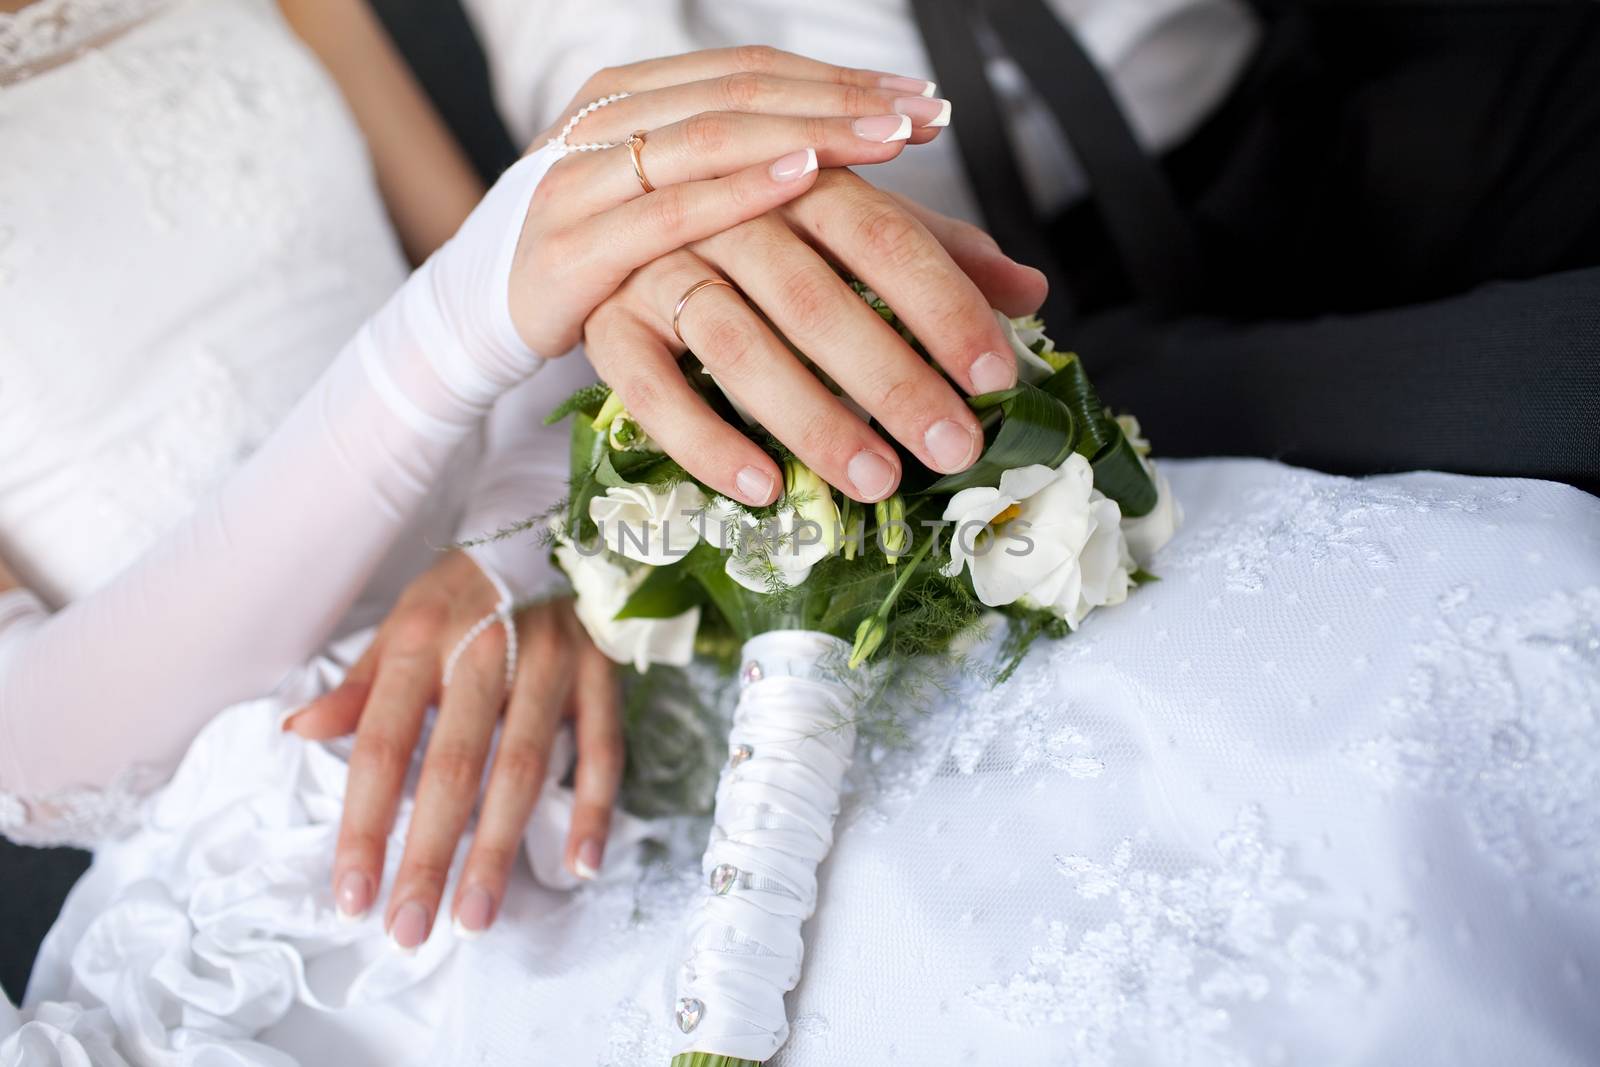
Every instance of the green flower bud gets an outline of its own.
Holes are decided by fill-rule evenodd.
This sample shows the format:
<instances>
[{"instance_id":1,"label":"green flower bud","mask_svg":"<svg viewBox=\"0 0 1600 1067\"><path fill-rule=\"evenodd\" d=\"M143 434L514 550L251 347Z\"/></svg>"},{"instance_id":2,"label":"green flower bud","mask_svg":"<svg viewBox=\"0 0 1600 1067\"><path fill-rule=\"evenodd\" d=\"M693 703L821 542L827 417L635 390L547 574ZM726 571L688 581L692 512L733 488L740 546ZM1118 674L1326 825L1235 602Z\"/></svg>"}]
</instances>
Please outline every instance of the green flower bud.
<instances>
[{"instance_id":1,"label":"green flower bud","mask_svg":"<svg viewBox=\"0 0 1600 1067\"><path fill-rule=\"evenodd\" d=\"M866 619L858 626L851 655L848 664L851 670L857 669L881 647L887 635L887 623L882 616L875 614Z\"/></svg>"},{"instance_id":2,"label":"green flower bud","mask_svg":"<svg viewBox=\"0 0 1600 1067\"><path fill-rule=\"evenodd\" d=\"M861 540L855 537L853 527L858 520L857 513L858 503L846 496L840 509L840 520L843 533L843 541L840 552L846 561L854 561L861 546Z\"/></svg>"},{"instance_id":3,"label":"green flower bud","mask_svg":"<svg viewBox=\"0 0 1600 1067\"><path fill-rule=\"evenodd\" d=\"M610 425L607 436L611 449L618 451L660 451L653 441L638 423L624 411L616 416Z\"/></svg>"},{"instance_id":4,"label":"green flower bud","mask_svg":"<svg viewBox=\"0 0 1600 1067\"><path fill-rule=\"evenodd\" d=\"M597 431L606 431L618 416L626 414L623 402L619 394L614 390L608 394L599 412L592 421L591 428Z\"/></svg>"},{"instance_id":5,"label":"green flower bud","mask_svg":"<svg viewBox=\"0 0 1600 1067\"><path fill-rule=\"evenodd\" d=\"M905 519L906 508L904 498L898 493L875 504L875 516L879 528L878 535L879 543L888 562L892 565L898 561L909 546L911 539L911 530Z\"/></svg>"},{"instance_id":6,"label":"green flower bud","mask_svg":"<svg viewBox=\"0 0 1600 1067\"><path fill-rule=\"evenodd\" d=\"M785 463L785 501L794 509L797 519L814 523L820 529L821 541L830 556L840 550L841 522L838 508L834 501L831 487L814 472L797 458L791 457Z\"/></svg>"}]
</instances>

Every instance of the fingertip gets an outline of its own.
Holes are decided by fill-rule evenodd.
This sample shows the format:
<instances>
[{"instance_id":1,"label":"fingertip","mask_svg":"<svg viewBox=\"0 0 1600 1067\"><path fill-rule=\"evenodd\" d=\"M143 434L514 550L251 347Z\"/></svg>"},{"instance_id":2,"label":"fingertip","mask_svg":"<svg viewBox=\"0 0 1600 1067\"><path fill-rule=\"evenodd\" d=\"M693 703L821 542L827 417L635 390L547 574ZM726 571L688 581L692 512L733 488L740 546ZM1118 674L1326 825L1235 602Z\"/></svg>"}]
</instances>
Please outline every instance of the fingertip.
<instances>
[{"instance_id":1,"label":"fingertip","mask_svg":"<svg viewBox=\"0 0 1600 1067\"><path fill-rule=\"evenodd\" d=\"M604 840L597 837L591 837L584 840L577 848L571 862L572 873L584 881L592 881L598 878L602 867L604 855Z\"/></svg>"},{"instance_id":2,"label":"fingertip","mask_svg":"<svg viewBox=\"0 0 1600 1067\"><path fill-rule=\"evenodd\" d=\"M769 464L765 466L749 465L742 468L735 477L736 496L746 504L757 507L763 507L775 502L778 482L776 470Z\"/></svg>"},{"instance_id":3,"label":"fingertip","mask_svg":"<svg viewBox=\"0 0 1600 1067\"><path fill-rule=\"evenodd\" d=\"M769 173L773 181L781 185L793 185L807 178L818 170L818 158L815 148L808 147L782 156L770 163Z\"/></svg>"}]
</instances>

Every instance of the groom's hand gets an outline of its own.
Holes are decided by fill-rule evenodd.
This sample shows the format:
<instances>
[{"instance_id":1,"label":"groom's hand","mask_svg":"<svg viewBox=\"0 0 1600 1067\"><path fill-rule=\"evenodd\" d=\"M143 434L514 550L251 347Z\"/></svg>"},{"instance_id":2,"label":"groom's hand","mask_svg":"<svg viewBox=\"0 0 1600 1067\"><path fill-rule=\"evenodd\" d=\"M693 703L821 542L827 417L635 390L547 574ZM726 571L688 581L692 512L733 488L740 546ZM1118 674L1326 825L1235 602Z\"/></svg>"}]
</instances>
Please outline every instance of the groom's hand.
<instances>
[{"instance_id":1,"label":"groom's hand","mask_svg":"<svg viewBox=\"0 0 1600 1067\"><path fill-rule=\"evenodd\" d=\"M309 739L322 740L355 733L333 875L336 906L344 916L366 915L378 898L391 831L430 705L439 709L426 745L402 856L389 896L384 925L396 947L410 952L425 940L437 919L454 858L477 809L477 822L454 896L453 912L459 934L472 937L489 927L499 910L523 833L542 786L556 734L564 718L574 719L578 753L573 820L566 851L566 866L581 877L591 877L601 864L624 761L614 666L594 647L565 600L542 603L518 613L515 667L507 690L507 634L495 623L461 646L462 637L497 608L498 593L467 555L452 551L408 587L364 654L337 688L293 716L286 728ZM448 685L442 675L460 645Z\"/></svg>"},{"instance_id":2,"label":"groom's hand","mask_svg":"<svg viewBox=\"0 0 1600 1067\"><path fill-rule=\"evenodd\" d=\"M1016 383L1015 359L990 307L1020 315L1038 308L1045 295L1044 276L1007 258L984 232L876 189L846 169L823 170L813 189L789 204L640 268L584 324L588 357L650 436L697 479L731 497L753 503L770 502L780 483L775 464L749 438L717 417L684 380L675 358L691 348L726 392L759 423L838 489L863 503L888 497L901 480L899 455L858 414L863 410L928 468L947 473L970 467L982 449L982 429L960 395L1008 389ZM892 305L939 367L930 366L839 278L834 263L851 272ZM830 377L859 408L838 397L789 349L785 339ZM726 278L740 287L708 286L684 303L684 293L710 278Z\"/></svg>"}]
</instances>

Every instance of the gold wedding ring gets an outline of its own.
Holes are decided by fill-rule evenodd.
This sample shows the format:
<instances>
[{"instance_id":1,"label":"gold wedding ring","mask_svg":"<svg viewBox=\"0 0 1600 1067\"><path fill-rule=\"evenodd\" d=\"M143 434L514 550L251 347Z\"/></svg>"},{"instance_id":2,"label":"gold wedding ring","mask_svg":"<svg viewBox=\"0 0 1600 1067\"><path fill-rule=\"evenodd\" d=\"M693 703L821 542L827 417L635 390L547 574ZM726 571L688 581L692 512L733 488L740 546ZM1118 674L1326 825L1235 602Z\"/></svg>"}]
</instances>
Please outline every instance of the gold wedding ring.
<instances>
[{"instance_id":1,"label":"gold wedding ring","mask_svg":"<svg viewBox=\"0 0 1600 1067\"><path fill-rule=\"evenodd\" d=\"M690 287L679 300L673 313L672 324L673 331L681 343L688 347L688 342L684 339L680 329L680 319L685 307L693 296L709 287L721 285L737 291L731 282L719 277L701 280Z\"/></svg>"},{"instance_id":2,"label":"gold wedding ring","mask_svg":"<svg viewBox=\"0 0 1600 1067\"><path fill-rule=\"evenodd\" d=\"M642 161L642 153L647 137L647 131L639 130L630 134L625 143L629 149L633 170L643 190L647 194L653 192L655 188L646 175Z\"/></svg>"}]
</instances>

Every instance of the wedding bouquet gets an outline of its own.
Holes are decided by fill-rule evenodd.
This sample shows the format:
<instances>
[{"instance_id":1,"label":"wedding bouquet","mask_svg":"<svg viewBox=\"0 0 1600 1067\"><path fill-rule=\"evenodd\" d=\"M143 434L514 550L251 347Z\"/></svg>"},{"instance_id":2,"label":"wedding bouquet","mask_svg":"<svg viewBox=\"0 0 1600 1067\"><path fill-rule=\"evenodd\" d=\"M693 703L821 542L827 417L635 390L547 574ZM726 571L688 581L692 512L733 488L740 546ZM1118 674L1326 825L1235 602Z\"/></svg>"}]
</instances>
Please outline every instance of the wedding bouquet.
<instances>
[{"instance_id":1,"label":"wedding bouquet","mask_svg":"<svg viewBox=\"0 0 1600 1067\"><path fill-rule=\"evenodd\" d=\"M1019 385L968 401L986 429L982 456L969 470L937 478L906 455L901 491L869 508L843 497L754 424L745 430L784 467L784 494L768 508L748 509L707 489L659 451L606 386L581 391L559 407L550 420L573 416L571 497L550 520L557 559L573 583L578 617L606 655L644 671L652 664L685 665L698 649L738 649L737 685L741 686L703 867L707 887L688 929L674 1018L680 1052L673 1067L730 1067L767 1061L789 1036L782 997L798 983L803 947L801 928L817 902L817 866L826 857L869 677L943 653L991 611L1010 617L1002 679L1035 640L1075 631L1094 609L1120 604L1148 575L1141 567L1174 532L1180 513L1131 416L1115 417L1103 406L1075 354L1057 352L1037 318L1010 320L997 313L1018 362ZM742 415L691 354L682 363L689 382L737 426ZM858 282L854 289L926 359L926 352L882 300Z\"/></svg>"}]
</instances>

